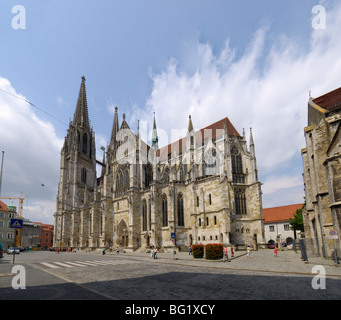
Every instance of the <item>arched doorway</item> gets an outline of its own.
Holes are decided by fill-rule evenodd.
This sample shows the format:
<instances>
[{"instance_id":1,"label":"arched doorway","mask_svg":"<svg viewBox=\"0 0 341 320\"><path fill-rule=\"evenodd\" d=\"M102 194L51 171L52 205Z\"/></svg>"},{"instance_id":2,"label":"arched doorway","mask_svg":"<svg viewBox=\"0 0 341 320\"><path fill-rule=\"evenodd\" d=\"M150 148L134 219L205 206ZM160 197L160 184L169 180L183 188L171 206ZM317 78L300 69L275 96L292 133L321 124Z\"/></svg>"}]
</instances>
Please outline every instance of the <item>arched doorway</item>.
<instances>
[{"instance_id":1,"label":"arched doorway","mask_svg":"<svg viewBox=\"0 0 341 320\"><path fill-rule=\"evenodd\" d=\"M123 220L121 220L118 227L117 241L119 246L123 247L127 247L129 242L128 233L128 228L126 222Z\"/></svg>"}]
</instances>

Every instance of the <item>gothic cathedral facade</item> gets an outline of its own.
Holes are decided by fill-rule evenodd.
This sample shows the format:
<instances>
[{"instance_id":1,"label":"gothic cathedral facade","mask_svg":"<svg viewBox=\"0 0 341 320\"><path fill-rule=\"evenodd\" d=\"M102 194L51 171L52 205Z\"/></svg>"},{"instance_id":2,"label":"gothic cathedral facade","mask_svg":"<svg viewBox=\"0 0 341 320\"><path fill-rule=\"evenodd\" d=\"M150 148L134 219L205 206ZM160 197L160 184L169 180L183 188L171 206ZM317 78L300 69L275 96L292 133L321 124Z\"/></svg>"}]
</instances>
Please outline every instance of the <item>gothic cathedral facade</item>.
<instances>
[{"instance_id":1,"label":"gothic cathedral facade","mask_svg":"<svg viewBox=\"0 0 341 320\"><path fill-rule=\"evenodd\" d=\"M73 121L70 122L61 152L60 173L55 217L54 247L74 247L95 249L105 247L119 247L129 251L144 250L152 244L166 251L199 243L217 243L243 245L250 245L264 242L264 231L262 211L261 184L258 180L258 175L253 137L250 128L250 138L248 147L244 130L242 137L237 131L227 117L195 132L190 115L186 137L172 143L162 148L158 148L158 138L155 117L154 121L151 147L141 139L139 124L136 135L130 128L124 116L120 125L117 106L114 115L110 143L104 151L103 160L99 161L96 157L95 135L89 121L84 76L82 80ZM97 163L103 168L97 178L96 170Z\"/></svg>"}]
</instances>

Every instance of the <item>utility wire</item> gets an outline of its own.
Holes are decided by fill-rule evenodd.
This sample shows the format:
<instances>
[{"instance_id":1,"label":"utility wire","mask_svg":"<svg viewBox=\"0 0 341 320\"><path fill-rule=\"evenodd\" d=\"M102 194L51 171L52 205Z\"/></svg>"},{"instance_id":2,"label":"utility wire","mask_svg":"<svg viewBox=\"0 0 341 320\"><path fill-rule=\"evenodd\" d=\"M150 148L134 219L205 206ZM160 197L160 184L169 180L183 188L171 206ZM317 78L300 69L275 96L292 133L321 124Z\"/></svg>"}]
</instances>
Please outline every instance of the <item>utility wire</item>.
<instances>
[{"instance_id":1,"label":"utility wire","mask_svg":"<svg viewBox=\"0 0 341 320\"><path fill-rule=\"evenodd\" d=\"M21 100L29 104L37 109L42 112L56 120L61 123L67 127L68 125L66 123L52 115L47 112L41 108L32 103L28 100L23 98L18 95L14 94L0 88L0 92L1 91L12 96ZM102 147L99 143L95 142L98 146Z\"/></svg>"},{"instance_id":2,"label":"utility wire","mask_svg":"<svg viewBox=\"0 0 341 320\"><path fill-rule=\"evenodd\" d=\"M30 101L19 96L11 93L0 88L1 91L8 94L21 100L24 101L32 106L36 108L40 111L46 114L54 119L67 126L68 125L64 122L55 117L39 107L32 103Z\"/></svg>"}]
</instances>

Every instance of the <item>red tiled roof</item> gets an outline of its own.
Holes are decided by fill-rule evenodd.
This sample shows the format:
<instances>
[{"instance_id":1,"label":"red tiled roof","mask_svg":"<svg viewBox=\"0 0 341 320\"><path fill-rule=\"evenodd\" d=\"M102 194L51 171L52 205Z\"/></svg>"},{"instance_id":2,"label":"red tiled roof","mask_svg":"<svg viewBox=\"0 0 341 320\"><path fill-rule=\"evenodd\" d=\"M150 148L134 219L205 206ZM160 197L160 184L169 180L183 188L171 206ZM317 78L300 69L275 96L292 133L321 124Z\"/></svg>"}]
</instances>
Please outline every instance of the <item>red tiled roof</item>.
<instances>
[{"instance_id":1,"label":"red tiled roof","mask_svg":"<svg viewBox=\"0 0 341 320\"><path fill-rule=\"evenodd\" d=\"M8 209L6 204L0 200L0 211L3 211L8 212Z\"/></svg>"},{"instance_id":2,"label":"red tiled roof","mask_svg":"<svg viewBox=\"0 0 341 320\"><path fill-rule=\"evenodd\" d=\"M317 98L313 99L313 102L323 108L329 111L332 111L340 107L341 107L341 87L336 89Z\"/></svg>"},{"instance_id":3,"label":"red tiled roof","mask_svg":"<svg viewBox=\"0 0 341 320\"><path fill-rule=\"evenodd\" d=\"M277 207L267 208L263 208L263 215L264 223L282 222L291 220L289 219L294 217L295 212L296 214L296 210L300 209L303 207L303 203L299 204L296 204Z\"/></svg>"},{"instance_id":4,"label":"red tiled roof","mask_svg":"<svg viewBox=\"0 0 341 320\"><path fill-rule=\"evenodd\" d=\"M240 135L233 125L227 117L226 117L210 125L195 132L195 137L197 146L200 146L204 144L204 140L208 138L214 139L220 136L223 132L225 126L226 126L228 135L231 136L235 135L240 137ZM186 145L186 137L170 144L158 150L157 155L162 159L167 159L168 155L172 153L173 155L181 153L185 149Z\"/></svg>"}]
</instances>

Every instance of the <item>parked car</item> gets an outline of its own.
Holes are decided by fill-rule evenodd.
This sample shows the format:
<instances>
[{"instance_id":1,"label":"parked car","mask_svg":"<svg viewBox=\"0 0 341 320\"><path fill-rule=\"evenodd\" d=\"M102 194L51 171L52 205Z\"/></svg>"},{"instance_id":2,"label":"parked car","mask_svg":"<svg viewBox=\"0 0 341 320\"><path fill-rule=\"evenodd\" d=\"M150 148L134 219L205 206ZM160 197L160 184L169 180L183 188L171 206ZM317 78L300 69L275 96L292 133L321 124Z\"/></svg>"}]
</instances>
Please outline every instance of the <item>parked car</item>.
<instances>
[{"instance_id":1,"label":"parked car","mask_svg":"<svg viewBox=\"0 0 341 320\"><path fill-rule=\"evenodd\" d=\"M3 258L3 247L1 243L0 244L0 258Z\"/></svg>"},{"instance_id":2,"label":"parked car","mask_svg":"<svg viewBox=\"0 0 341 320\"><path fill-rule=\"evenodd\" d=\"M13 253L17 254L20 254L20 251L18 247L9 247L7 250L7 254L15 254Z\"/></svg>"}]
</instances>

